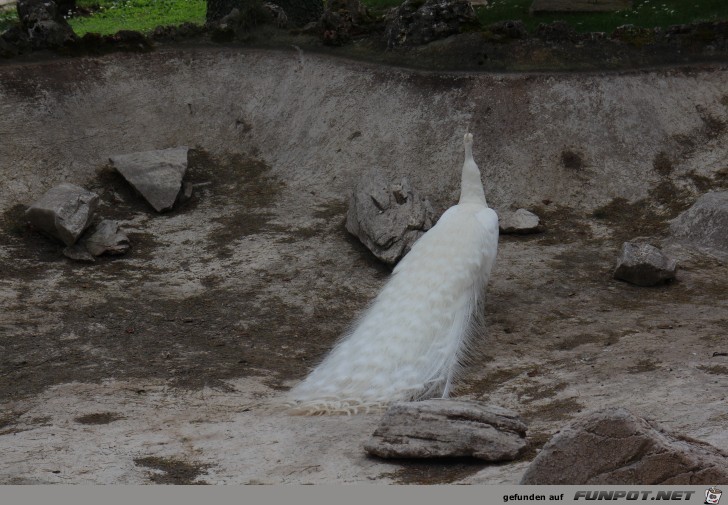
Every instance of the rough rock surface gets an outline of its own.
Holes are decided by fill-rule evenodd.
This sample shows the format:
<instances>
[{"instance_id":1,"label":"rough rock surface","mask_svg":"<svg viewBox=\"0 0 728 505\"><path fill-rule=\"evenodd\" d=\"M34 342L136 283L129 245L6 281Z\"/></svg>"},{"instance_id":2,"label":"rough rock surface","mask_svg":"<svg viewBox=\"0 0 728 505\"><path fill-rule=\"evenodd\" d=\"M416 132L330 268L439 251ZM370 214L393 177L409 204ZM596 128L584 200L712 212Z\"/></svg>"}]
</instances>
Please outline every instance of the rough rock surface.
<instances>
[{"instance_id":1,"label":"rough rock surface","mask_svg":"<svg viewBox=\"0 0 728 505\"><path fill-rule=\"evenodd\" d=\"M505 20L493 23L488 26L488 31L495 37L501 40L508 39L523 39L528 37L528 31L521 20Z\"/></svg>"},{"instance_id":2,"label":"rough rock surface","mask_svg":"<svg viewBox=\"0 0 728 505\"><path fill-rule=\"evenodd\" d=\"M327 7L318 23L317 22L315 31L319 33L323 43L327 45L338 46L342 45L350 41L354 36L363 34L367 32L368 26L374 19L363 4L358 0L332 0L327 3Z\"/></svg>"},{"instance_id":3,"label":"rough rock surface","mask_svg":"<svg viewBox=\"0 0 728 505\"><path fill-rule=\"evenodd\" d=\"M688 245L702 249L706 249L723 257L728 257L728 191L714 191L703 195L689 208L671 222L670 231L673 238Z\"/></svg>"},{"instance_id":4,"label":"rough rock surface","mask_svg":"<svg viewBox=\"0 0 728 505\"><path fill-rule=\"evenodd\" d=\"M405 177L398 183L388 184L382 173L375 169L362 177L357 183L351 196L346 225L348 231L359 238L372 253L383 262L393 265L406 254L417 239L433 225L434 212L428 201L416 194Z\"/></svg>"},{"instance_id":5,"label":"rough rock surface","mask_svg":"<svg viewBox=\"0 0 728 505\"><path fill-rule=\"evenodd\" d=\"M522 477L521 484L555 485L560 484L580 485L609 484L632 485L706 485L728 481L728 461L725 454L709 444L664 432L652 422L636 416L621 407L593 412L579 419L551 439L543 448Z\"/></svg>"},{"instance_id":6,"label":"rough rock surface","mask_svg":"<svg viewBox=\"0 0 728 505\"><path fill-rule=\"evenodd\" d=\"M83 243L80 242L73 245L65 247L63 251L64 256L75 261L91 263L95 262L94 256L87 250Z\"/></svg>"},{"instance_id":7,"label":"rough rock surface","mask_svg":"<svg viewBox=\"0 0 728 505\"><path fill-rule=\"evenodd\" d=\"M624 242L614 273L614 278L641 286L652 286L675 279L678 266L676 260L670 258L663 254L661 250L649 244L630 242Z\"/></svg>"},{"instance_id":8,"label":"rough rock surface","mask_svg":"<svg viewBox=\"0 0 728 505\"><path fill-rule=\"evenodd\" d=\"M330 2L329 1L326 9L318 22L314 31L320 34L323 44L334 46L340 46L349 42L354 35L361 34L366 32L364 25L371 21L371 17L365 7L357 0L335 0Z\"/></svg>"},{"instance_id":9,"label":"rough rock surface","mask_svg":"<svg viewBox=\"0 0 728 505\"><path fill-rule=\"evenodd\" d=\"M119 229L119 224L115 221L105 219L98 224L93 232L83 239L83 243L88 252L95 256L99 256L106 253L114 255L123 254L127 252L130 246L129 240L128 236Z\"/></svg>"},{"instance_id":10,"label":"rough rock surface","mask_svg":"<svg viewBox=\"0 0 728 505\"><path fill-rule=\"evenodd\" d=\"M541 231L540 220L538 216L525 209L519 209L514 212L507 211L499 212L499 223L500 233L507 234L526 234L537 233Z\"/></svg>"},{"instance_id":11,"label":"rough rock surface","mask_svg":"<svg viewBox=\"0 0 728 505\"><path fill-rule=\"evenodd\" d=\"M386 458L427 458L450 457L472 457L488 461L512 461L526 445L526 426L515 412L504 408L472 401L445 399L435 399L426 401L399 403L392 405L385 414L376 430L364 446L367 453Z\"/></svg>"},{"instance_id":12,"label":"rough rock surface","mask_svg":"<svg viewBox=\"0 0 728 505\"><path fill-rule=\"evenodd\" d=\"M69 246L74 244L90 224L95 212L99 196L76 185L68 183L64 183L50 189L38 200L27 209L26 215L31 225L61 240Z\"/></svg>"},{"instance_id":13,"label":"rough rock surface","mask_svg":"<svg viewBox=\"0 0 728 505\"><path fill-rule=\"evenodd\" d=\"M76 38L72 29L63 17L64 13L59 10L56 2L49 0L19 0L17 6L18 16L22 27L28 35L34 48L52 48L59 47Z\"/></svg>"},{"instance_id":14,"label":"rough rock surface","mask_svg":"<svg viewBox=\"0 0 728 505\"><path fill-rule=\"evenodd\" d=\"M122 155L116 155L109 158L115 168L152 206L156 211L161 212L171 209L178 198L188 163L188 148L183 146L168 149L140 152Z\"/></svg>"},{"instance_id":15,"label":"rough rock surface","mask_svg":"<svg viewBox=\"0 0 728 505\"><path fill-rule=\"evenodd\" d=\"M569 24L564 21L558 20L548 24L545 23L539 24L536 30L536 36L541 39L547 42L574 42L578 36L574 28Z\"/></svg>"},{"instance_id":16,"label":"rough rock surface","mask_svg":"<svg viewBox=\"0 0 728 505\"><path fill-rule=\"evenodd\" d=\"M400 6L391 10L386 17L385 39L388 47L421 45L459 33L466 27L477 25L478 21L473 8L468 0L426 0L423 4L422 0L406 0Z\"/></svg>"}]
</instances>

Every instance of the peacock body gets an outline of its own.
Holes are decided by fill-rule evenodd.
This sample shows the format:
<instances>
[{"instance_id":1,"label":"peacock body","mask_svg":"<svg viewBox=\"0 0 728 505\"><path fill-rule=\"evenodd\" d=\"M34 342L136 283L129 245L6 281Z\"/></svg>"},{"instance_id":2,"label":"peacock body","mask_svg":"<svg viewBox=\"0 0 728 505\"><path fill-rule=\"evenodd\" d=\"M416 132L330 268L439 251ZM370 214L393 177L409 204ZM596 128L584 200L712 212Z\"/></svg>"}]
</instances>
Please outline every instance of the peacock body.
<instances>
[{"instance_id":1,"label":"peacock body","mask_svg":"<svg viewBox=\"0 0 728 505\"><path fill-rule=\"evenodd\" d=\"M295 413L312 414L354 413L384 406L394 401L407 401L448 395L482 315L483 293L496 257L498 238L498 219L496 213L487 206L479 170L472 156L472 134L466 134L460 202L446 211L435 225L416 242L409 253L399 262L383 289L353 327L335 346L327 357L299 384L290 391L289 399Z\"/></svg>"}]
</instances>

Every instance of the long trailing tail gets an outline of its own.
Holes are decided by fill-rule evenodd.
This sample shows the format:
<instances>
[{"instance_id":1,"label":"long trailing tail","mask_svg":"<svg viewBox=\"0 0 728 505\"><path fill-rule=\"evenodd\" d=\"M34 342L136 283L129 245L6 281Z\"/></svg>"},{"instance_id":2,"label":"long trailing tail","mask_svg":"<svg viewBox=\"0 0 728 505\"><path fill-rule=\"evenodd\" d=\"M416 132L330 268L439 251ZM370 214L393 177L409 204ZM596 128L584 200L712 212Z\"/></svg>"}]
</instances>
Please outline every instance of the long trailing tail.
<instances>
[{"instance_id":1,"label":"long trailing tail","mask_svg":"<svg viewBox=\"0 0 728 505\"><path fill-rule=\"evenodd\" d=\"M397 267L381 292L349 332L345 334L319 366L302 382L290 391L288 398L293 414L315 414L356 413L381 408L394 401L406 401L448 395L460 369L477 326L478 315L482 313L482 291L487 282L497 249L498 227L495 213L476 197L479 193L469 188L468 200L447 210L435 226L419 239ZM482 189L477 166L468 155L472 137L465 136L466 159L463 169L463 184L477 184ZM472 170L478 173L476 182Z\"/></svg>"}]
</instances>

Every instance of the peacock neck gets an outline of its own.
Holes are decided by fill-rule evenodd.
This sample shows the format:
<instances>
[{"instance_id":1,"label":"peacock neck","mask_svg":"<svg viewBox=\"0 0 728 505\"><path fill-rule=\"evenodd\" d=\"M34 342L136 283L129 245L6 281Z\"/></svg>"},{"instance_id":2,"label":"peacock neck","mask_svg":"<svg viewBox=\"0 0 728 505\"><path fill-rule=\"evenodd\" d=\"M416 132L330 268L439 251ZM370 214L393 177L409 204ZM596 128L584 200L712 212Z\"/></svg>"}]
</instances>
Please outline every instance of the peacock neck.
<instances>
[{"instance_id":1,"label":"peacock neck","mask_svg":"<svg viewBox=\"0 0 728 505\"><path fill-rule=\"evenodd\" d=\"M462 172L460 204L467 203L475 203L487 206L479 169L473 158L471 145L465 145L465 160Z\"/></svg>"}]
</instances>

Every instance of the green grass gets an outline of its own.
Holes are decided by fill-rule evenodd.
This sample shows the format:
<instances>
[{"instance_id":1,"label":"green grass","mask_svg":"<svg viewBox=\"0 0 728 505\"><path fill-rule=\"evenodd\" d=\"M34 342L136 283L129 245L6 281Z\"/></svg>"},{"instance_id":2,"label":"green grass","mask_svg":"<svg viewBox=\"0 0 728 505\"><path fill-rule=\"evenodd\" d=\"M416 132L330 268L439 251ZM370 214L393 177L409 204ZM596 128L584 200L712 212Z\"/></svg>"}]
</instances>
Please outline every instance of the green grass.
<instances>
[{"instance_id":1,"label":"green grass","mask_svg":"<svg viewBox=\"0 0 728 505\"><path fill-rule=\"evenodd\" d=\"M475 8L481 23L486 26L494 22L505 20L522 20L529 31L534 32L539 23L549 23L556 20L565 20L579 32L596 31L610 32L620 25L631 24L641 27L659 27L705 20L711 21L728 19L728 0L634 0L634 9L613 13L560 14L531 16L528 11L533 0L489 0L489 5ZM178 25L185 22L200 24L205 23L206 0L78 0L78 5L93 10L93 15L85 17L79 16L68 20L79 37L89 32L112 34L120 30L136 30L147 34L159 25ZM402 0L363 0L374 13L381 13L387 8L399 5ZM15 8L0 11L0 32L18 22Z\"/></svg>"},{"instance_id":2,"label":"green grass","mask_svg":"<svg viewBox=\"0 0 728 505\"><path fill-rule=\"evenodd\" d=\"M92 32L104 35L115 33L120 30L135 30L144 33L150 32L156 27L162 25L177 25L187 22L198 24L204 24L205 20L206 6L205 0L101 0L93 3L87 0L81 0L77 5L93 8L95 3L99 8L89 17L74 17L69 19L69 23L77 35L82 36L86 33Z\"/></svg>"},{"instance_id":3,"label":"green grass","mask_svg":"<svg viewBox=\"0 0 728 505\"><path fill-rule=\"evenodd\" d=\"M14 6L10 7L5 7L0 9L0 33L4 31L12 26L17 23L18 19L16 10Z\"/></svg>"},{"instance_id":4,"label":"green grass","mask_svg":"<svg viewBox=\"0 0 728 505\"><path fill-rule=\"evenodd\" d=\"M626 24L650 28L667 26L705 20L713 21L728 19L728 1L724 0L634 0L633 9L611 13L565 13L531 16L528 11L533 0L489 0L488 6L477 8L478 16L482 24L486 25L503 20L522 20L529 31L534 32L539 23L549 23L556 20L564 20L580 32L598 31L603 32L612 32L616 27Z\"/></svg>"}]
</instances>

